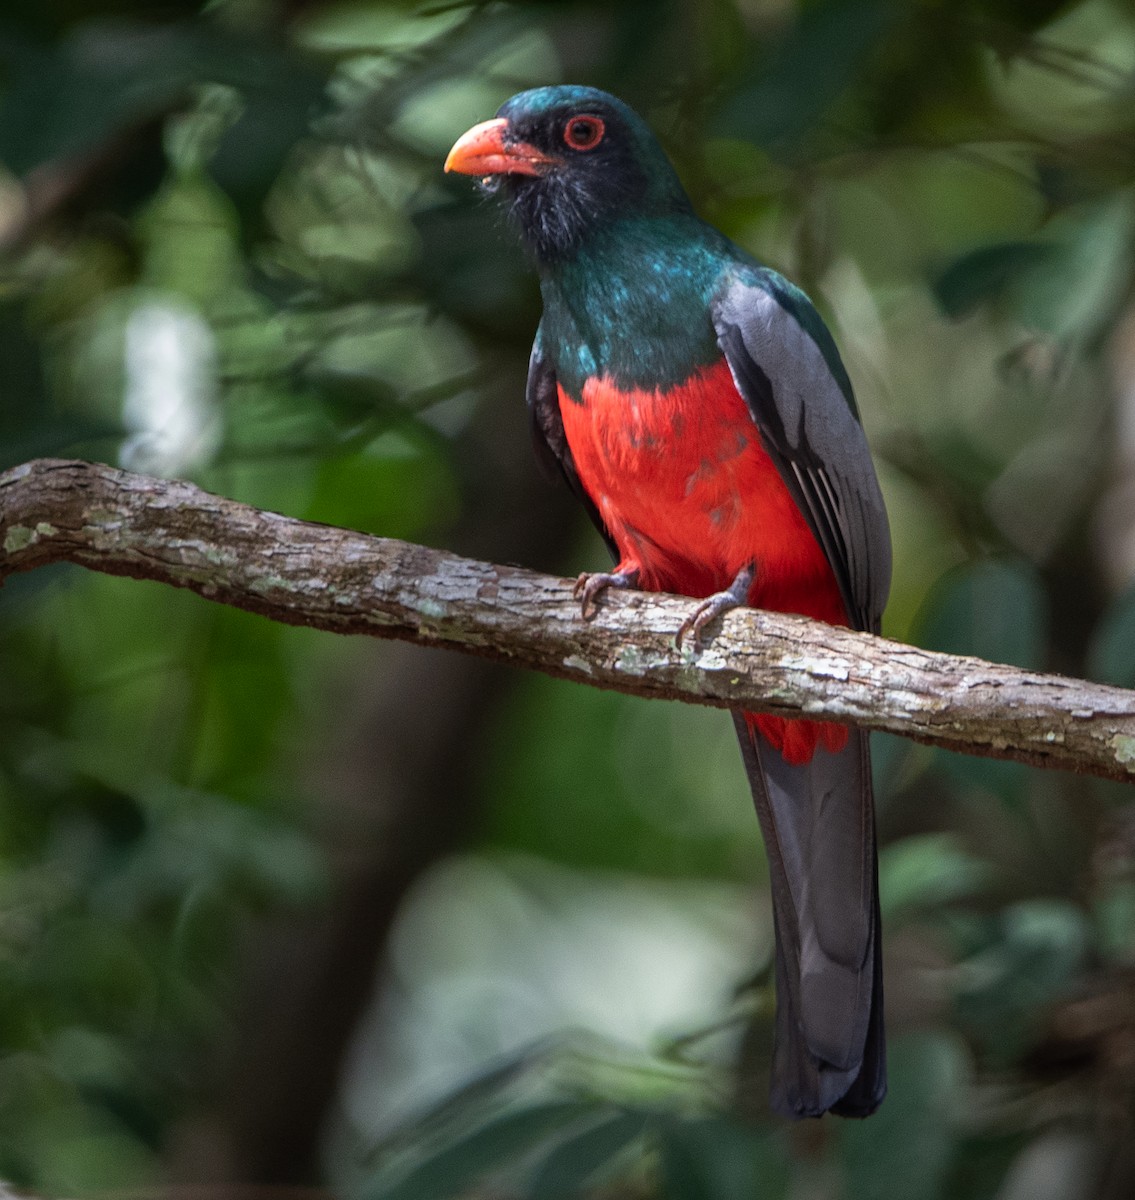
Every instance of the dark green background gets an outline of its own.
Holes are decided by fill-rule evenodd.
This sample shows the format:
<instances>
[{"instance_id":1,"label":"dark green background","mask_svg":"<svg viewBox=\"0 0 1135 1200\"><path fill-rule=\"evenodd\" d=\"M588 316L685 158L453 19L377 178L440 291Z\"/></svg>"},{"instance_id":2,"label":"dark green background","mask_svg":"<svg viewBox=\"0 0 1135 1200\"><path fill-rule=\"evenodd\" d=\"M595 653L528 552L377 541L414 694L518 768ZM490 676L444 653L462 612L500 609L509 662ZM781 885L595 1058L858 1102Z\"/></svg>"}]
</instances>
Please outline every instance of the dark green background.
<instances>
[{"instance_id":1,"label":"dark green background","mask_svg":"<svg viewBox=\"0 0 1135 1200\"><path fill-rule=\"evenodd\" d=\"M436 653L283 628L164 588L74 570L18 576L0 592L0 1178L55 1196L197 1184L321 1185L374 1200L480 1196L1064 1200L1135 1193L1135 827L1123 788L877 739L892 1085L870 1122L783 1125L765 1105L771 1025L767 875L729 724L720 713L629 700ZM441 175L447 146L518 88L564 79L609 87L649 116L705 216L810 292L835 331L857 391L892 516L897 570L885 631L927 646L1135 686L1135 342L1135 14L1120 1L925 0L456 4L7 0L0 26L0 465L62 453L161 470L278 511L568 574L606 561L601 543L573 503L539 479L527 442L521 392L539 295L509 231L468 180ZM132 410L151 396L169 406L166 444L146 443Z\"/></svg>"}]
</instances>

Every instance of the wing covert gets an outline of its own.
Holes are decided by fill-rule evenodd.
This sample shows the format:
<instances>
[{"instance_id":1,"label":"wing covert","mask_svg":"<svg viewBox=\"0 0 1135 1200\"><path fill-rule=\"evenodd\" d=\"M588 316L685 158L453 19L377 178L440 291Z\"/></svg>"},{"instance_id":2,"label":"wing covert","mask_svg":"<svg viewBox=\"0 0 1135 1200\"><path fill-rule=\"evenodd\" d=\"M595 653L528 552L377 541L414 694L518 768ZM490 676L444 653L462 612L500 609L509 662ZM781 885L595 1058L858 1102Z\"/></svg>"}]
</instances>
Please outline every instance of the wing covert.
<instances>
[{"instance_id":1,"label":"wing covert","mask_svg":"<svg viewBox=\"0 0 1135 1200\"><path fill-rule=\"evenodd\" d=\"M543 473L553 482L564 481L583 506L604 539L615 561L619 560L619 552L596 507L580 481L566 436L560 412L558 387L553 367L544 354L541 343L541 333L538 329L531 352L526 389L526 398L532 444Z\"/></svg>"}]
</instances>

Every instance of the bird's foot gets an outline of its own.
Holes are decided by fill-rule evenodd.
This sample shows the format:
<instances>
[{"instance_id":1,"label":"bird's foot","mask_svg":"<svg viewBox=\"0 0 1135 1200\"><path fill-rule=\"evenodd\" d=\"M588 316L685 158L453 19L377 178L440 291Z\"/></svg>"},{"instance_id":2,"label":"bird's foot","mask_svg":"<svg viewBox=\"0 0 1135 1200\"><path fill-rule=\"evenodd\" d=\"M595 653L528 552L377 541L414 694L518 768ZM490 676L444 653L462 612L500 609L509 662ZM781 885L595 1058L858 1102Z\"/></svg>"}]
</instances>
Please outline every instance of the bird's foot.
<instances>
[{"instance_id":1,"label":"bird's foot","mask_svg":"<svg viewBox=\"0 0 1135 1200\"><path fill-rule=\"evenodd\" d=\"M675 636L675 646L680 650L687 635L691 635L696 650L704 626L732 609L746 605L755 574L755 567L751 564L740 570L730 587L714 594L702 601L694 613L683 621Z\"/></svg>"},{"instance_id":2,"label":"bird's foot","mask_svg":"<svg viewBox=\"0 0 1135 1200\"><path fill-rule=\"evenodd\" d=\"M581 616L586 621L594 616L597 610L597 599L602 592L612 587L625 589L637 586L640 572L636 569L623 571L587 573L580 574L573 588L573 595L581 601Z\"/></svg>"}]
</instances>

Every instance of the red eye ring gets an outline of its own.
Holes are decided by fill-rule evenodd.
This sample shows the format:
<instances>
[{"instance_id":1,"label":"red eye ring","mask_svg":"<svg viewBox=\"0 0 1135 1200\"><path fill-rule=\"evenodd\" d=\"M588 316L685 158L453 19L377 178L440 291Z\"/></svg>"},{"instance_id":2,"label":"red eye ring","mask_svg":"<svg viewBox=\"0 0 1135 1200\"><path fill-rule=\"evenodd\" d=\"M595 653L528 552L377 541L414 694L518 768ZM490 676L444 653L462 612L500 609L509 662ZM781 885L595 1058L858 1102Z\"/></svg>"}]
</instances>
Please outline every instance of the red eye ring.
<instances>
[{"instance_id":1,"label":"red eye ring","mask_svg":"<svg viewBox=\"0 0 1135 1200\"><path fill-rule=\"evenodd\" d=\"M595 148L602 140L605 134L605 123L598 115L582 114L570 118L565 126L563 136L565 143L574 150L585 151Z\"/></svg>"}]
</instances>

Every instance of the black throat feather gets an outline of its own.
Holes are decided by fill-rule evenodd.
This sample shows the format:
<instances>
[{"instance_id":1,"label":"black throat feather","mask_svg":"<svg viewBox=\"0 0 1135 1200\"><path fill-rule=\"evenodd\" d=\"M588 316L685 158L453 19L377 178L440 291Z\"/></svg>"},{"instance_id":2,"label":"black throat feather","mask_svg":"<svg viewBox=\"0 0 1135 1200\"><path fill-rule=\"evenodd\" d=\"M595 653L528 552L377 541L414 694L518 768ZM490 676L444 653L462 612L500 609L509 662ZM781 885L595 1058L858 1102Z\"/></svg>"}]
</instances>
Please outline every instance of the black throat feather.
<instances>
[{"instance_id":1,"label":"black throat feather","mask_svg":"<svg viewBox=\"0 0 1135 1200\"><path fill-rule=\"evenodd\" d=\"M516 224L527 247L541 265L551 265L572 258L591 234L607 222L639 207L646 192L646 177L631 164L621 163L616 170L553 170L541 177L512 176L505 180L509 217Z\"/></svg>"}]
</instances>

